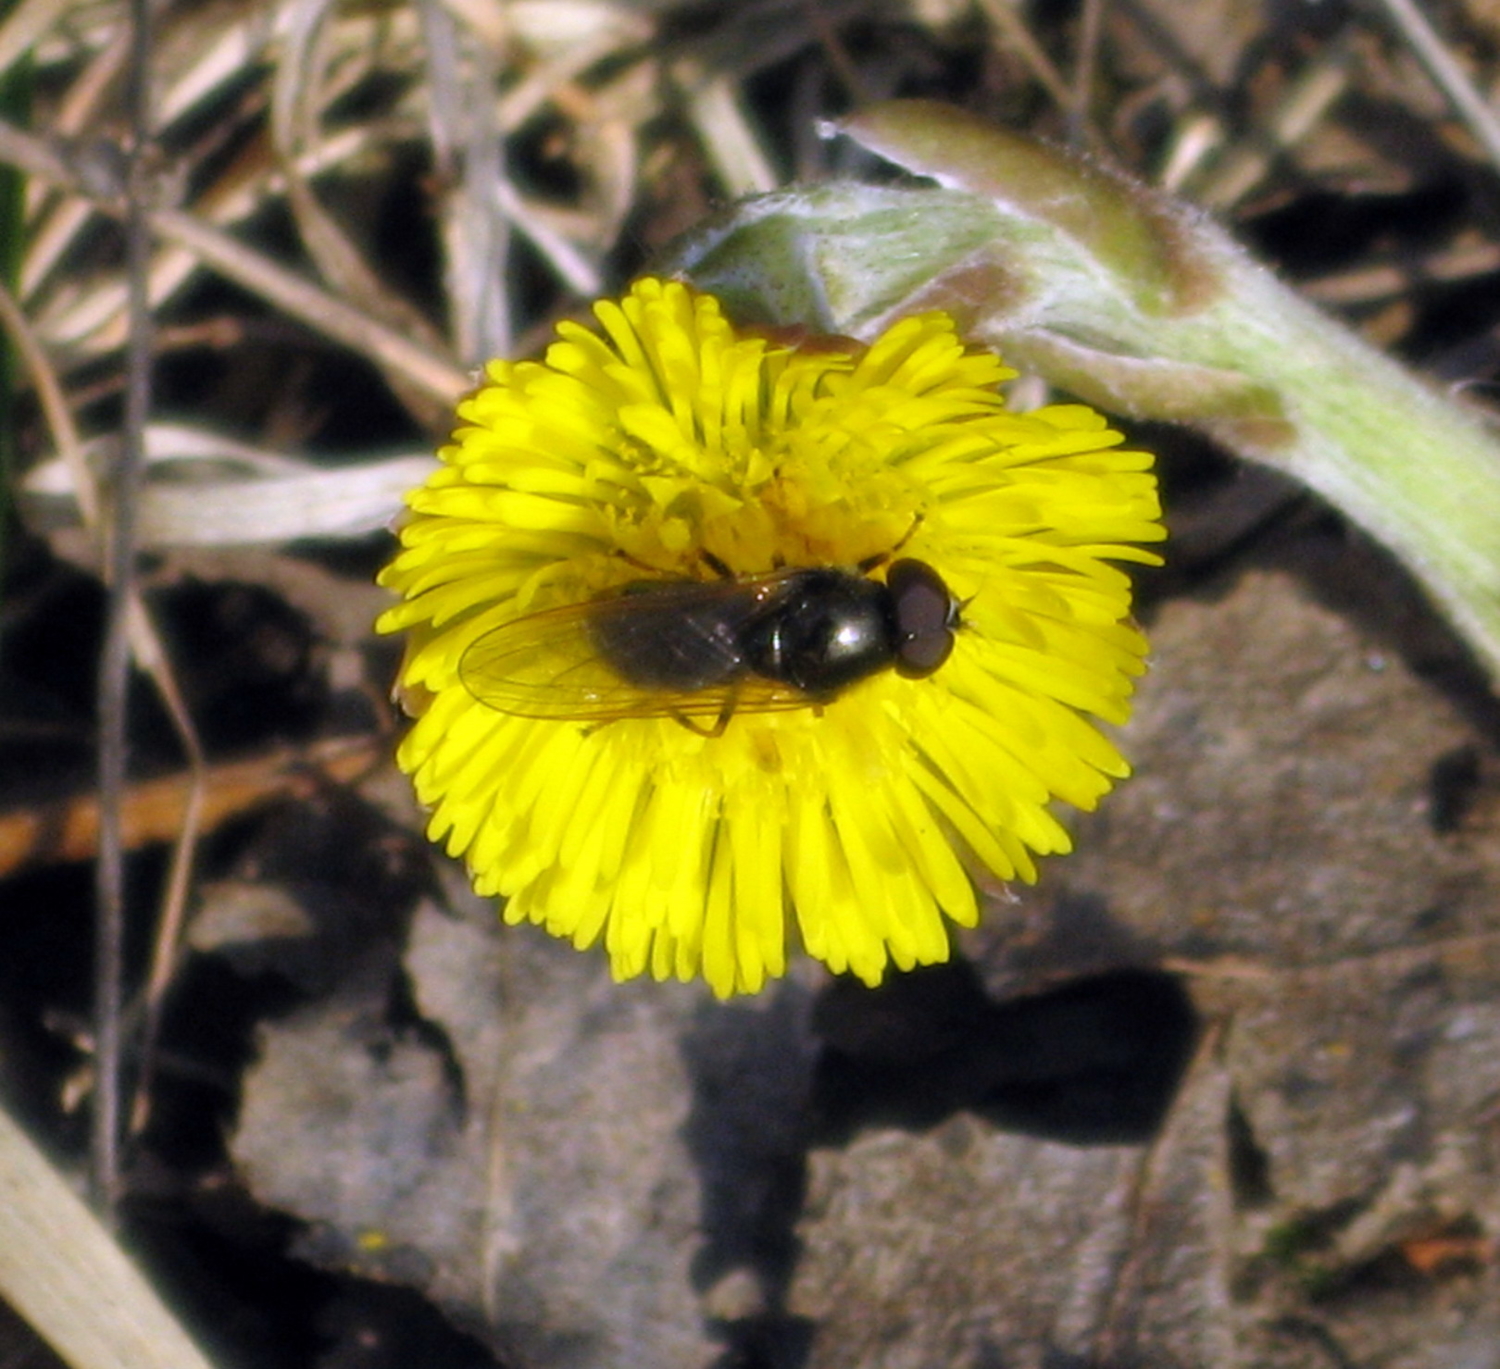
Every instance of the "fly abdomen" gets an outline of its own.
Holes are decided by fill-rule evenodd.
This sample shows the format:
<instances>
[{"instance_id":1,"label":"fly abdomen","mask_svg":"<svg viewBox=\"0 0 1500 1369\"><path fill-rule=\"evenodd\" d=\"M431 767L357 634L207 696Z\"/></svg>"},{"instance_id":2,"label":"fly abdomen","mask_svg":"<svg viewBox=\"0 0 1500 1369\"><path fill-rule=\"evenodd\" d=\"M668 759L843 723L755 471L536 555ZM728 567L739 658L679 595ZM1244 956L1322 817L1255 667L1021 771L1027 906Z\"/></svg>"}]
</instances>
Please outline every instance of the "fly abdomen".
<instances>
[{"instance_id":1,"label":"fly abdomen","mask_svg":"<svg viewBox=\"0 0 1500 1369\"><path fill-rule=\"evenodd\" d=\"M729 682L749 669L739 639L739 625L745 612L721 599L705 603L702 586L696 583L672 584L642 582L625 587L622 595L632 601L629 613L600 614L589 623L590 635L601 658L624 681L640 688L688 692L712 688ZM746 587L739 592L753 601L754 591Z\"/></svg>"}]
</instances>

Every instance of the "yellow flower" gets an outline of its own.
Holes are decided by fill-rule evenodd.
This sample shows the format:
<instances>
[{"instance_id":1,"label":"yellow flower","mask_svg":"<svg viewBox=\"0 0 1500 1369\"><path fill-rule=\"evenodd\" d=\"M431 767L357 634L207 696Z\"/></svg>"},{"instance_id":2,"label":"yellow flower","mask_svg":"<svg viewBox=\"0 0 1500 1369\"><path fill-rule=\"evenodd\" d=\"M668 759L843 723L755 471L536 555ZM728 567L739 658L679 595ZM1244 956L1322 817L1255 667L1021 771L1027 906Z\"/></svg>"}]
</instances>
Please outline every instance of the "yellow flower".
<instances>
[{"instance_id":1,"label":"yellow flower","mask_svg":"<svg viewBox=\"0 0 1500 1369\"><path fill-rule=\"evenodd\" d=\"M841 337L800 344L733 328L715 299L675 282L642 279L620 300L595 305L600 333L566 322L542 362L492 362L433 478L411 494L399 552L380 579L403 599L380 617L381 631L409 633L399 686L416 721L397 757L432 814L429 835L466 860L478 893L504 897L507 922L533 921L584 949L603 937L615 976L704 977L719 995L755 991L785 968L789 926L810 955L874 985L891 963L903 969L948 958L948 921L972 926L979 910L965 863L1002 879L1034 880L1033 856L1070 849L1050 801L1090 809L1128 766L1086 715L1121 723L1146 647L1130 617L1130 581L1107 560L1158 561L1135 544L1163 538L1150 455L1122 449L1099 415L1077 404L1010 413L996 387L1014 374L989 353L965 346L946 314L907 317L866 347ZM761 576L785 567L837 567L881 581L892 553L932 566L959 602L953 654L925 679L881 669L828 699L765 710L728 704L717 728L707 716L520 716L474 681L501 625L582 622L591 611L564 607L630 598L623 585Z\"/></svg>"}]
</instances>

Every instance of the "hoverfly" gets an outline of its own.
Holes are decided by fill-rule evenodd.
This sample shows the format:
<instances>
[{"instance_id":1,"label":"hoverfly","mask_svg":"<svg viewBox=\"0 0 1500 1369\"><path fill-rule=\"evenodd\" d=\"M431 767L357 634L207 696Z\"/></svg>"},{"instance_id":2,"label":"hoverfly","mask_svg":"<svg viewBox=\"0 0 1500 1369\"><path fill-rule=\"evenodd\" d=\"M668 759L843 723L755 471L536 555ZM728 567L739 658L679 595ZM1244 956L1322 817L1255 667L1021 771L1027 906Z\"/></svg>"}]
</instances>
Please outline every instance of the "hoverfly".
<instances>
[{"instance_id":1,"label":"hoverfly","mask_svg":"<svg viewBox=\"0 0 1500 1369\"><path fill-rule=\"evenodd\" d=\"M688 718L718 717L720 732L734 712L784 711L826 704L849 686L890 667L906 678L924 678L940 668L952 650L961 605L935 570L923 562L907 558L892 562L883 583L851 569L795 568L735 579L634 581L593 599L524 616L481 635L464 653L458 669L463 684L479 702L504 713L539 719L605 722L625 718L674 717L694 730Z\"/></svg>"}]
</instances>

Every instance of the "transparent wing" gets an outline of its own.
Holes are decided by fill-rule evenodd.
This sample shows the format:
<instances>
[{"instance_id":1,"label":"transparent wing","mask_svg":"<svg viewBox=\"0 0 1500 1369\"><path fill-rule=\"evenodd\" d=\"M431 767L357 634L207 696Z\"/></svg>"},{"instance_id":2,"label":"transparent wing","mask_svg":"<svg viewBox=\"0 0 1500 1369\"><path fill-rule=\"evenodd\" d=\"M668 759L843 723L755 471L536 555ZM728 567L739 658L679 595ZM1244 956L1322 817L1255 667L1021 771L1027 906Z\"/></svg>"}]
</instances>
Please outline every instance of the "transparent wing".
<instances>
[{"instance_id":1,"label":"transparent wing","mask_svg":"<svg viewBox=\"0 0 1500 1369\"><path fill-rule=\"evenodd\" d=\"M479 702L504 713L541 719L602 721L634 717L713 717L735 712L766 712L810 707L814 701L802 691L750 674L737 645L744 628L773 601L785 576L769 576L750 581L678 582L633 586L608 597L528 615L496 628L475 641L461 657L459 672L463 684Z\"/></svg>"}]
</instances>

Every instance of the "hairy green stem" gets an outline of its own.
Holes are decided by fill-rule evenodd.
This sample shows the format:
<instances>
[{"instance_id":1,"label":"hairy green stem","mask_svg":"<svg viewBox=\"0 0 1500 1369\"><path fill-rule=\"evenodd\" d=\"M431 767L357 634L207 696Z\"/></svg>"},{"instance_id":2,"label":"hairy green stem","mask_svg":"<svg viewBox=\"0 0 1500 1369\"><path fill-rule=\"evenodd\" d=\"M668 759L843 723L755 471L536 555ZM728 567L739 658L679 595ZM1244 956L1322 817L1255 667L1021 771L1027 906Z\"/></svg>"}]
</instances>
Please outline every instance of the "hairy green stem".
<instances>
[{"instance_id":1,"label":"hairy green stem","mask_svg":"<svg viewBox=\"0 0 1500 1369\"><path fill-rule=\"evenodd\" d=\"M1398 555L1500 681L1500 442L1478 416L1373 349L1284 286L1204 216L1129 181L939 105L908 101L868 108L840 130L906 169L939 182L938 188L877 187L848 182L794 189L744 202L688 237L664 265L722 296L739 316L871 337L894 316L932 307L949 310L975 338L1090 403L1129 416L1194 425L1247 458L1273 466L1318 492Z\"/></svg>"}]
</instances>

